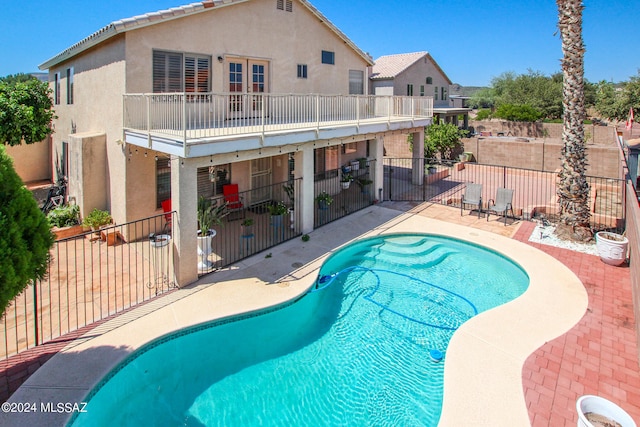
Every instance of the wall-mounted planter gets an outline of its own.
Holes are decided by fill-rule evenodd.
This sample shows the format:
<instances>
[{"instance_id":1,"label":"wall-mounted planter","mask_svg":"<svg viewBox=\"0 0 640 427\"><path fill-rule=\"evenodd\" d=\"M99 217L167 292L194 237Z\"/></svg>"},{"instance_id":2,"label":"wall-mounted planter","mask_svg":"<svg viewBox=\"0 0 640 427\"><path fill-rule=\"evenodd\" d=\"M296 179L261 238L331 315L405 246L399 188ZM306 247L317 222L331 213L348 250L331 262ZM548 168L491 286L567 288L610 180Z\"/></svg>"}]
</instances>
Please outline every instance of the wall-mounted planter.
<instances>
[{"instance_id":1,"label":"wall-mounted planter","mask_svg":"<svg viewBox=\"0 0 640 427\"><path fill-rule=\"evenodd\" d=\"M617 266L625 262L628 248L628 239L620 234L602 231L597 233L596 234L596 246L601 259L606 264Z\"/></svg>"}]
</instances>

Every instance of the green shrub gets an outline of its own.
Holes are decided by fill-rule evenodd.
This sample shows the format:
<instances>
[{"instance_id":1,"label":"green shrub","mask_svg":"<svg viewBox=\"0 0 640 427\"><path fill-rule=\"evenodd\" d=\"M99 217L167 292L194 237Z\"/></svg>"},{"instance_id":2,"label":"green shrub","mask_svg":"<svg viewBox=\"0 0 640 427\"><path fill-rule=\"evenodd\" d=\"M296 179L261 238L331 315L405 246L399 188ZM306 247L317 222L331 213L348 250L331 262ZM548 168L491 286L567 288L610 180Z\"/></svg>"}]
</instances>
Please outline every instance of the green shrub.
<instances>
[{"instance_id":1,"label":"green shrub","mask_svg":"<svg viewBox=\"0 0 640 427\"><path fill-rule=\"evenodd\" d=\"M482 120L487 120L491 118L492 116L491 110L489 109L482 109L478 110L475 120L481 121Z\"/></svg>"},{"instance_id":2,"label":"green shrub","mask_svg":"<svg viewBox=\"0 0 640 427\"><path fill-rule=\"evenodd\" d=\"M111 224L113 220L111 216L108 211L102 210L95 208L84 218L83 225L92 228L90 229L96 230L105 225Z\"/></svg>"},{"instance_id":3,"label":"green shrub","mask_svg":"<svg viewBox=\"0 0 640 427\"><path fill-rule=\"evenodd\" d=\"M54 236L45 215L41 212L35 199L15 171L12 160L6 153L4 146L0 144L0 231L0 288L0 314L4 312L12 299L19 294L33 281L43 279L46 273L50 255L49 251L54 242Z\"/></svg>"},{"instance_id":4,"label":"green shrub","mask_svg":"<svg viewBox=\"0 0 640 427\"><path fill-rule=\"evenodd\" d=\"M543 118L544 114L535 108L529 105L505 104L501 104L496 110L493 115L493 117L499 118L510 121L527 122L535 122Z\"/></svg>"},{"instance_id":5,"label":"green shrub","mask_svg":"<svg viewBox=\"0 0 640 427\"><path fill-rule=\"evenodd\" d=\"M75 205L66 205L64 206L59 206L55 208L48 213L47 218L51 226L58 227L66 227L76 225L78 225L80 222L79 218L80 214L79 206Z\"/></svg>"}]
</instances>

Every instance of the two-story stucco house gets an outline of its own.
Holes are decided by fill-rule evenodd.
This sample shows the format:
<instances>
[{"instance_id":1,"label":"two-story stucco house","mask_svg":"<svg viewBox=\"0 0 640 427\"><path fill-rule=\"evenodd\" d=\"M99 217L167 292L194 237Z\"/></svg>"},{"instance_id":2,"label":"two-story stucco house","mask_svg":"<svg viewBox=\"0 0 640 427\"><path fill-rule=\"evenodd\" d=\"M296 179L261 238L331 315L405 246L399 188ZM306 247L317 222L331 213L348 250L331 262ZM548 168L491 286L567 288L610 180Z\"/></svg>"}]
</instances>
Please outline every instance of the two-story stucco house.
<instances>
[{"instance_id":1,"label":"two-story stucco house","mask_svg":"<svg viewBox=\"0 0 640 427\"><path fill-rule=\"evenodd\" d=\"M382 158L382 141L390 132L420 133L432 120L432 98L370 96L367 76L374 61L306 0L209 0L113 22L43 63L40 68L49 72L57 117L53 139L53 158L64 163L60 169L68 176L68 195L80 206L83 216L95 207L109 210L118 224L161 213L161 203L170 197L175 215L171 231L177 283L184 285L197 279L196 209L198 196L213 197L221 193L221 182L237 184L240 191L252 191L244 206L269 199L272 186L295 178L300 184L295 197L296 225L302 233L314 229L314 202L319 180L340 179L336 174L324 174L356 158ZM375 188L382 187L382 164L378 161Z\"/></svg>"},{"instance_id":2,"label":"two-story stucco house","mask_svg":"<svg viewBox=\"0 0 640 427\"><path fill-rule=\"evenodd\" d=\"M465 129L468 124L468 113L470 109L466 108L454 98L450 97L452 82L429 53L424 52L406 53L383 56L375 60L375 65L371 68L370 79L371 83L370 88L371 94L380 95L431 96L434 101L434 116L440 121L459 124L459 116L464 116L462 125Z\"/></svg>"}]
</instances>

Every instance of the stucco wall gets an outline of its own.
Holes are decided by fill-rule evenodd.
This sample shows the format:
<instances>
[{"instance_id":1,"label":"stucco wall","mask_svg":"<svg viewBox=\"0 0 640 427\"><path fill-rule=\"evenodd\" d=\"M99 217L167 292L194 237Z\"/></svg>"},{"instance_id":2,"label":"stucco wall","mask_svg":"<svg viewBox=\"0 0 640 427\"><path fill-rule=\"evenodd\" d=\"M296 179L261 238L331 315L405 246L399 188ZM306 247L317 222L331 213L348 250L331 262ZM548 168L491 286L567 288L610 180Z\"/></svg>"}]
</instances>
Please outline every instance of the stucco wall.
<instances>
[{"instance_id":1,"label":"stucco wall","mask_svg":"<svg viewBox=\"0 0 640 427\"><path fill-rule=\"evenodd\" d=\"M420 96L420 86L424 84L425 90L425 96L434 96L434 107L443 106L449 106L448 100L442 101L441 96L441 88L445 87L447 94L447 99L449 92L449 82L446 78L429 58L430 57L426 57L413 64L400 74L394 80L394 95L407 96L407 84L413 84L413 96ZM434 83L430 84L426 84L426 77L432 77ZM438 95L436 100L434 89L438 87Z\"/></svg>"},{"instance_id":2,"label":"stucco wall","mask_svg":"<svg viewBox=\"0 0 640 427\"><path fill-rule=\"evenodd\" d=\"M107 199L105 194L106 168L96 166L106 163L106 134L88 132L69 135L69 164L70 168L69 179L69 195L80 208L81 217L86 217L93 208L107 209L106 203Z\"/></svg>"},{"instance_id":3,"label":"stucco wall","mask_svg":"<svg viewBox=\"0 0 640 427\"><path fill-rule=\"evenodd\" d=\"M16 146L5 146L7 153L13 160L15 170L25 183L36 181L52 179L52 166L50 160L51 144L50 137L45 140L31 144L24 144Z\"/></svg>"},{"instance_id":4,"label":"stucco wall","mask_svg":"<svg viewBox=\"0 0 640 427\"><path fill-rule=\"evenodd\" d=\"M292 13L276 10L276 2L269 0L257 0L226 7L217 7L199 14L132 31L127 34L127 90L131 93L152 91L152 53L154 49L212 55L212 91L217 92L228 92L228 60L236 57L262 59L269 62L270 93L314 93L347 94L349 87L348 73L350 69L363 71L365 79L365 93L367 93L367 63L307 9L295 1ZM321 50L335 51L335 65L321 64ZM306 64L308 68L308 79L297 78L297 64ZM218 55L224 58L222 63L217 60Z\"/></svg>"},{"instance_id":5,"label":"stucco wall","mask_svg":"<svg viewBox=\"0 0 640 427\"><path fill-rule=\"evenodd\" d=\"M108 209L118 224L125 222L127 217L124 194L126 183L126 165L125 147L115 142L122 139L122 94L124 93L125 45L123 36L117 36L101 46L50 69L49 81L52 87L55 71L62 75L60 104L54 106L58 119L54 120L55 131L53 137L52 160L55 164L62 156L62 142L69 142L71 134L99 133L104 134L104 147L106 156L89 165L85 160L83 168L103 178L103 182L95 184L99 192L90 198L78 195L71 182L69 196L80 201L85 200L89 205L81 207L82 212L88 212L95 208ZM69 66L74 68L74 102L69 106L66 102L66 70ZM70 161L69 176L78 175L78 171L72 171L73 165ZM69 158L83 155L83 152L72 153L70 148Z\"/></svg>"},{"instance_id":6,"label":"stucco wall","mask_svg":"<svg viewBox=\"0 0 640 427\"><path fill-rule=\"evenodd\" d=\"M407 84L413 84L413 96L420 96L420 86L424 86L424 96L430 96L434 97L434 107L449 107L449 99L441 101L441 88L445 87L447 91L447 99L450 91L448 79L441 72L432 60L427 56L413 64L393 79L378 80L374 80L370 82L372 94L381 95L386 95L407 96ZM438 88L438 100L436 101L434 95L435 86ZM427 77L432 77L432 84L426 84Z\"/></svg>"}]
</instances>

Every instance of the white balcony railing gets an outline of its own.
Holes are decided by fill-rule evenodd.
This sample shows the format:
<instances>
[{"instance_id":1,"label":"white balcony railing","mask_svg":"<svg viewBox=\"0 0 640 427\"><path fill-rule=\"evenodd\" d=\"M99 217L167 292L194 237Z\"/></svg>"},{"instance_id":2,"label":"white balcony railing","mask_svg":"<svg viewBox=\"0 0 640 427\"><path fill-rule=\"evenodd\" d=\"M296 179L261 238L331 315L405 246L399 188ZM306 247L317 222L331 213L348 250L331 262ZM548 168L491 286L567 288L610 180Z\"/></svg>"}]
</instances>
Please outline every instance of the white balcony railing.
<instances>
[{"instance_id":1,"label":"white balcony railing","mask_svg":"<svg viewBox=\"0 0 640 427\"><path fill-rule=\"evenodd\" d=\"M190 140L212 139L245 134L263 134L275 132L369 123L403 121L431 118L433 114L433 101L431 97L415 97L303 94L203 94L164 93L160 94L124 94L124 128L131 131L168 136L175 140L188 144Z\"/></svg>"}]
</instances>

